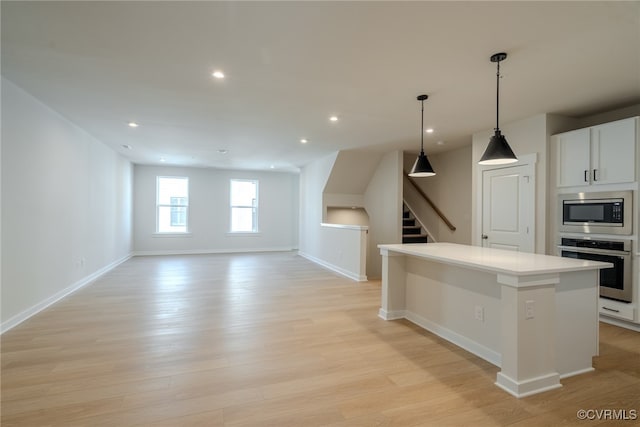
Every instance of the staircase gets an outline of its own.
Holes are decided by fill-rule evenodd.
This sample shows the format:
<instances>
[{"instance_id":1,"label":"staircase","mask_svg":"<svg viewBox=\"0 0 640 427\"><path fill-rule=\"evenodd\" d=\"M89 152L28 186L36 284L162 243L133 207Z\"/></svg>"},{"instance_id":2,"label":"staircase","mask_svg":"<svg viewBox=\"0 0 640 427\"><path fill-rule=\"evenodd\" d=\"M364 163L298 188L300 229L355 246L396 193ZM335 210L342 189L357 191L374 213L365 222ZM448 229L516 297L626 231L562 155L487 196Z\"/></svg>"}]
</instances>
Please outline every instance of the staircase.
<instances>
[{"instance_id":1,"label":"staircase","mask_svg":"<svg viewBox=\"0 0 640 427\"><path fill-rule=\"evenodd\" d=\"M428 243L428 236L422 233L422 227L416 223L416 220L411 212L407 209L406 205L403 205L403 230L402 243Z\"/></svg>"}]
</instances>

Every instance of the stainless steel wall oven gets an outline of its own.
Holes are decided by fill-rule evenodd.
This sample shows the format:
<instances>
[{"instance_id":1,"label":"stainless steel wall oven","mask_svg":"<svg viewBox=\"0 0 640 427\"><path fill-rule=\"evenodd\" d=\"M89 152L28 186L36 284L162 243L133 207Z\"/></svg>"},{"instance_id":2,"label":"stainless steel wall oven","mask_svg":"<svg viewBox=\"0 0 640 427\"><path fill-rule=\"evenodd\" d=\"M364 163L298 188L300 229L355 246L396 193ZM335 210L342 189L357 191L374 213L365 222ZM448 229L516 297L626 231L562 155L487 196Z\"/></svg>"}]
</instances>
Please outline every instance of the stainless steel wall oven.
<instances>
[{"instance_id":1,"label":"stainless steel wall oven","mask_svg":"<svg viewBox=\"0 0 640 427\"><path fill-rule=\"evenodd\" d=\"M600 296L626 302L632 302L632 280L631 273L632 269L631 240L598 240L586 237L582 238L561 238L561 243L558 247L559 256L612 263L614 267L600 270Z\"/></svg>"}]
</instances>

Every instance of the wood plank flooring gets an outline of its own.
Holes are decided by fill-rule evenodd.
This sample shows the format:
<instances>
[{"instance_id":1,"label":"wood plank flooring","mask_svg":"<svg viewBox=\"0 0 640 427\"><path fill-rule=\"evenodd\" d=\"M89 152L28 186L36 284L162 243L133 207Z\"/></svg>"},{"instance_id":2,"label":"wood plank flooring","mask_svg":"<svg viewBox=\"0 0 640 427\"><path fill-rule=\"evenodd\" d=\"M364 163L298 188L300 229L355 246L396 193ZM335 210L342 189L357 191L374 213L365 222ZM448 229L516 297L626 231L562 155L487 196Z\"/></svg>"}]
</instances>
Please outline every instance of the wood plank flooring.
<instances>
[{"instance_id":1,"label":"wood plank flooring","mask_svg":"<svg viewBox=\"0 0 640 427\"><path fill-rule=\"evenodd\" d=\"M577 420L578 409L608 409L640 412L640 334L601 323L601 355L593 360L597 371L563 380L561 389L518 400L493 385L498 368L406 321L383 321L376 316L380 303L380 282L357 283L337 276L292 253L135 257L93 283L1 336L1 426L366 426L473 426L640 425L640 421Z\"/></svg>"}]
</instances>

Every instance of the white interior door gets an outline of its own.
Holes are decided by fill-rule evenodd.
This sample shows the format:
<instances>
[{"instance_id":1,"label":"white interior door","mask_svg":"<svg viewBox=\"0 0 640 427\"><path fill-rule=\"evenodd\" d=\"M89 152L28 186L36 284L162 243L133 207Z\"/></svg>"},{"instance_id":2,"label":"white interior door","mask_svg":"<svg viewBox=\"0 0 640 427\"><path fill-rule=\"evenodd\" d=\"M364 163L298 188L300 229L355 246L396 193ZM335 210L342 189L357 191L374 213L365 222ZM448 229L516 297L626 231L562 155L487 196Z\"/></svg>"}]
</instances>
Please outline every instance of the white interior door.
<instances>
[{"instance_id":1,"label":"white interior door","mask_svg":"<svg viewBox=\"0 0 640 427\"><path fill-rule=\"evenodd\" d=\"M534 216L535 208L535 188L532 168L528 165L521 165L483 171L482 218L482 246L488 247L526 252L535 252Z\"/></svg>"}]
</instances>

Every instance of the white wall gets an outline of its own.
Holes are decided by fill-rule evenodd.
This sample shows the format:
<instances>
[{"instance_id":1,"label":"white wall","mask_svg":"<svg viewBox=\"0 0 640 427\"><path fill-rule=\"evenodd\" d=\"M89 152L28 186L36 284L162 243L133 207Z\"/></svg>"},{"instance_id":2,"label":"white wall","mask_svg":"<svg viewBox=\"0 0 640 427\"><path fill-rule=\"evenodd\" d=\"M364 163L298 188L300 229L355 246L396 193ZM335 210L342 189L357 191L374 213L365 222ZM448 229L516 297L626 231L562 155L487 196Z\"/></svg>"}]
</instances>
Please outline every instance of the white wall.
<instances>
[{"instance_id":1,"label":"white wall","mask_svg":"<svg viewBox=\"0 0 640 427\"><path fill-rule=\"evenodd\" d=\"M471 166L471 145L460 148L428 156L437 175L430 177L413 179L417 184L455 227L456 231L452 231L419 194L416 200L408 200L417 215L424 223L437 241L464 244L471 244L471 195L472 191ZM412 154L404 154L404 161L405 170L410 170L417 156ZM404 198L409 198L412 188L405 188Z\"/></svg>"},{"instance_id":2,"label":"white wall","mask_svg":"<svg viewBox=\"0 0 640 427\"><path fill-rule=\"evenodd\" d=\"M291 250L297 248L298 232L298 175L290 173L251 171L242 171L162 166L152 166L136 165L134 171L134 190L135 194L134 217L134 250L136 254L218 253L227 252ZM166 237L155 234L156 220L156 176L183 176L189 178L189 236ZM250 179L259 181L259 233L254 235L229 233L230 223L229 193L230 189L230 179Z\"/></svg>"},{"instance_id":3,"label":"white wall","mask_svg":"<svg viewBox=\"0 0 640 427\"><path fill-rule=\"evenodd\" d=\"M393 151L385 155L380 161L376 170L367 187L364 197L366 210L369 215L369 234L368 241L367 274L368 278L380 278L382 274L382 259L377 244L386 244L401 243L402 235L402 176L403 156L401 151Z\"/></svg>"},{"instance_id":4,"label":"white wall","mask_svg":"<svg viewBox=\"0 0 640 427\"><path fill-rule=\"evenodd\" d=\"M1 309L2 331L7 330L130 256L132 228L132 165L124 158L6 79L2 78L2 298Z\"/></svg>"},{"instance_id":5,"label":"white wall","mask_svg":"<svg viewBox=\"0 0 640 427\"><path fill-rule=\"evenodd\" d=\"M302 169L300 175L299 251L303 255L307 254L316 257L320 257L323 252L323 243L321 237L321 224L326 217L325 208L323 205L323 192L338 153L336 152L305 165Z\"/></svg>"}]
</instances>

